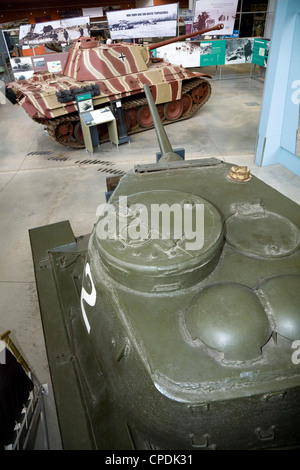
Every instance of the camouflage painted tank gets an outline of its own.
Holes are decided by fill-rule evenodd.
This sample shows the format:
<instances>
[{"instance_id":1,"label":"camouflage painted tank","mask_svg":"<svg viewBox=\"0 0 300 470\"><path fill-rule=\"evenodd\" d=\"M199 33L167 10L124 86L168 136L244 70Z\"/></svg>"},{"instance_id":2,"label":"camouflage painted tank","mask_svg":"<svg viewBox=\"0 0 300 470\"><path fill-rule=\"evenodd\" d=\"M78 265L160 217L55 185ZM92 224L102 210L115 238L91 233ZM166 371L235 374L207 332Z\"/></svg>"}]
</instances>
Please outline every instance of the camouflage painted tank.
<instances>
[{"instance_id":1,"label":"camouflage painted tank","mask_svg":"<svg viewBox=\"0 0 300 470\"><path fill-rule=\"evenodd\" d=\"M146 92L157 132L160 149L156 163L137 165L123 177L105 205L91 234L76 239L68 221L30 230L30 235L41 311L64 449L149 449L154 456L162 450L300 448L300 210L298 205L250 174L247 168L233 166L215 158L184 160L168 141L157 110L146 86ZM158 205L161 213L168 208L183 217L176 229L163 238L163 216L153 232L152 220ZM192 234L199 241L194 246ZM142 211L146 207L151 219Z\"/></svg>"},{"instance_id":2,"label":"camouflage painted tank","mask_svg":"<svg viewBox=\"0 0 300 470\"><path fill-rule=\"evenodd\" d=\"M97 40L90 38L81 38L76 41L69 53L63 73L36 72L31 79L9 83L6 96L14 103L18 102L33 120L44 125L53 139L65 145L73 147L83 147L83 138L76 103L76 94L91 92L95 109L116 100L122 100L125 121L127 133L130 134L153 127L151 115L143 91L143 84L150 85L161 116L168 123L191 117L210 97L211 87L208 81L202 78L210 76L200 73L195 73L177 65L166 64L151 57L151 51L157 47L214 30L222 29L223 23L214 27L147 46L135 44L121 43L106 45L99 45ZM100 138L105 139L105 129L101 129Z\"/></svg>"}]
</instances>

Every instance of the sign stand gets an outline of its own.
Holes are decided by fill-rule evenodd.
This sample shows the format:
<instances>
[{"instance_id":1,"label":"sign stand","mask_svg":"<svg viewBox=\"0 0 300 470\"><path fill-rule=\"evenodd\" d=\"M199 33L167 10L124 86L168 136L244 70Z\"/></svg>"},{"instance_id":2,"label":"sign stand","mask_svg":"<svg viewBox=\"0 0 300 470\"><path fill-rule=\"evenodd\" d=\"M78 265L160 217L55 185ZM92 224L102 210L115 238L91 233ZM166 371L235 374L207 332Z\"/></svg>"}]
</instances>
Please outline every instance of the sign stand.
<instances>
[{"instance_id":1,"label":"sign stand","mask_svg":"<svg viewBox=\"0 0 300 470\"><path fill-rule=\"evenodd\" d=\"M94 110L93 102L91 93L86 93L81 95L77 95L76 98L78 111L86 150L93 154L94 150L94 146L100 146L99 137L97 127L100 124L107 123L108 125L109 138L111 142L118 146L119 142L115 116L114 116L109 107L102 108Z\"/></svg>"},{"instance_id":2,"label":"sign stand","mask_svg":"<svg viewBox=\"0 0 300 470\"><path fill-rule=\"evenodd\" d=\"M127 134L123 110L121 100L111 102L112 110L116 118L118 127L119 137L119 144L125 143L131 141L131 139Z\"/></svg>"}]
</instances>

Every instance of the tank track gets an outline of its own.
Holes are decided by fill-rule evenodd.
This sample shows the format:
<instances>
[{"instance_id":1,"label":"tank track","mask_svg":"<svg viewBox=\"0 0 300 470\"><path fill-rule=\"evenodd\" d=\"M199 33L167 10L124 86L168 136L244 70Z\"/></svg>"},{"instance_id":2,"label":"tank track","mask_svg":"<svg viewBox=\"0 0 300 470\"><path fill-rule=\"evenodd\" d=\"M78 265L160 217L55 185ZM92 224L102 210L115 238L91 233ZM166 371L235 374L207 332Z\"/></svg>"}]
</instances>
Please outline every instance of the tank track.
<instances>
[{"instance_id":1,"label":"tank track","mask_svg":"<svg viewBox=\"0 0 300 470\"><path fill-rule=\"evenodd\" d=\"M43 122L49 135L53 140L63 145L73 148L84 148L84 144L74 137L74 131L75 127L79 121L79 115L75 113ZM165 125L188 119L197 112L199 108L207 102L211 94L211 85L207 80L199 78L195 78L183 84L182 89L182 95L188 95L192 98L192 103L190 108L187 112L183 112L179 118L174 120L162 119L164 124ZM137 113L142 106L147 105L147 100L145 97L137 98L132 97L122 102L123 110L125 114L131 110L136 110ZM127 134L130 135L150 129L155 125L141 126L138 121L133 127L128 129ZM193 94L197 95L196 91L200 87L204 87L204 96L195 97ZM100 135L100 143L108 141L108 134Z\"/></svg>"}]
</instances>

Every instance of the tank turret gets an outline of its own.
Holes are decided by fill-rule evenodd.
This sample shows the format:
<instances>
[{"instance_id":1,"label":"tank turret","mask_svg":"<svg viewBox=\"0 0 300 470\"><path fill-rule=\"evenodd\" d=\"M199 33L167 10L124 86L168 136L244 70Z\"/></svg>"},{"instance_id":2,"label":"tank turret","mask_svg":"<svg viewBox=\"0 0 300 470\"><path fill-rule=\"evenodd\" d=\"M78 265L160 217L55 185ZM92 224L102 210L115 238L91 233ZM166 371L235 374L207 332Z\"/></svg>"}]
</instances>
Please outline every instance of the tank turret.
<instances>
[{"instance_id":1,"label":"tank turret","mask_svg":"<svg viewBox=\"0 0 300 470\"><path fill-rule=\"evenodd\" d=\"M7 85L7 97L14 105L17 101L33 120L44 125L50 137L64 145L72 147L85 147L76 102L76 95L83 93L91 93L95 109L106 106L117 99L121 101L128 135L154 127L143 90L145 82L150 86L161 116L166 124L191 117L209 98L211 93L210 83L204 78L212 78L199 72L192 72L179 65L173 65L153 58L151 51L166 44L209 32L222 29L223 23L210 28L147 46L125 43L100 45L96 39L82 37L75 41L70 51L62 73L36 72L31 79L14 82ZM99 139L103 141L108 138L103 127Z\"/></svg>"},{"instance_id":2,"label":"tank turret","mask_svg":"<svg viewBox=\"0 0 300 470\"><path fill-rule=\"evenodd\" d=\"M300 371L299 367L300 309L300 211L298 205L244 170L215 158L183 159L171 147L149 88L145 86L161 152L160 161L152 164L138 164L122 178L107 203L98 207L98 220L90 235L76 239L67 221L30 230L36 278L49 361L64 449L149 449L153 455L163 450L244 449L300 448Z\"/></svg>"}]
</instances>

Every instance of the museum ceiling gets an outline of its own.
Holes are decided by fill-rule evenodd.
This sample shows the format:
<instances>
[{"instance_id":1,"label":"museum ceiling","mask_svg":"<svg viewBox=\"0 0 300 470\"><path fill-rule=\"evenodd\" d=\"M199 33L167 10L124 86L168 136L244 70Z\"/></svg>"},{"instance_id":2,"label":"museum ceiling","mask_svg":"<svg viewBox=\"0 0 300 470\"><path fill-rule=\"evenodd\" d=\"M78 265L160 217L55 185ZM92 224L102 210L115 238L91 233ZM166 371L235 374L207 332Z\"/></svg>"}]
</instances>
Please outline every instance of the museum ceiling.
<instances>
[{"instance_id":1,"label":"museum ceiling","mask_svg":"<svg viewBox=\"0 0 300 470\"><path fill-rule=\"evenodd\" d=\"M126 6L133 3L132 0L120 0L112 1L106 0L99 2L99 0L91 0L87 1L77 0L67 0L63 1L59 0L2 0L1 10L2 12L9 11L13 11L20 10L25 11L31 9L52 8L79 8L85 7L86 8L96 6L122 5Z\"/></svg>"}]
</instances>

